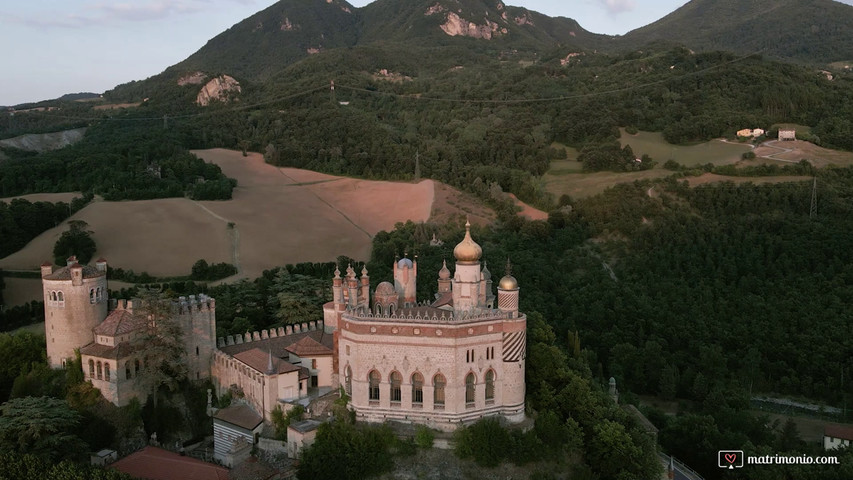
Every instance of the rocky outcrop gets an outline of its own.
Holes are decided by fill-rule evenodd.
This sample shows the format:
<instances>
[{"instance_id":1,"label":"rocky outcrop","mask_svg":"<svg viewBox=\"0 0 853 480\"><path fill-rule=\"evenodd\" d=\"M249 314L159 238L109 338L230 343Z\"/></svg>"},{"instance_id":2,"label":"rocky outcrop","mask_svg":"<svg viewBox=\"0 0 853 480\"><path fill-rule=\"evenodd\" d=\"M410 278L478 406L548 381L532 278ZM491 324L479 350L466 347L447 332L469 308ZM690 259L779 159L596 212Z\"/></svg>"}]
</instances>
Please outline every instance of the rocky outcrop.
<instances>
[{"instance_id":1,"label":"rocky outcrop","mask_svg":"<svg viewBox=\"0 0 853 480\"><path fill-rule=\"evenodd\" d=\"M431 16L431 15L445 11L444 7L441 4L437 3L425 10L425 16Z\"/></svg>"},{"instance_id":2,"label":"rocky outcrop","mask_svg":"<svg viewBox=\"0 0 853 480\"><path fill-rule=\"evenodd\" d=\"M199 71L187 74L179 78L177 82L178 86L193 85L198 85L203 83L207 76L203 73Z\"/></svg>"},{"instance_id":3,"label":"rocky outcrop","mask_svg":"<svg viewBox=\"0 0 853 480\"><path fill-rule=\"evenodd\" d=\"M211 101L227 102L234 98L236 94L241 92L241 88L238 82L233 78L227 75L222 75L211 80L202 88L197 97L196 103L201 106L205 106L209 105Z\"/></svg>"},{"instance_id":4,"label":"rocky outcrop","mask_svg":"<svg viewBox=\"0 0 853 480\"><path fill-rule=\"evenodd\" d=\"M43 152L47 151L60 149L73 144L81 140L85 134L86 128L80 128L64 131L41 134L26 134L21 136L0 140L0 145L27 151Z\"/></svg>"},{"instance_id":5,"label":"rocky outcrop","mask_svg":"<svg viewBox=\"0 0 853 480\"><path fill-rule=\"evenodd\" d=\"M290 18L285 17L280 26L280 30L285 31L291 31L298 30L301 28L299 24L294 24L288 19Z\"/></svg>"},{"instance_id":6,"label":"rocky outcrop","mask_svg":"<svg viewBox=\"0 0 853 480\"><path fill-rule=\"evenodd\" d=\"M454 12L447 13L447 21L441 25L441 29L448 35L453 36L465 36L490 40L493 36L497 36L507 33L507 29L500 27L497 23L484 19L485 23L481 25L466 20L462 18Z\"/></svg>"},{"instance_id":7,"label":"rocky outcrop","mask_svg":"<svg viewBox=\"0 0 853 480\"><path fill-rule=\"evenodd\" d=\"M532 19L529 14L526 13L522 15L514 18L515 23L520 26L523 25L529 25L533 26L534 24Z\"/></svg>"}]
</instances>

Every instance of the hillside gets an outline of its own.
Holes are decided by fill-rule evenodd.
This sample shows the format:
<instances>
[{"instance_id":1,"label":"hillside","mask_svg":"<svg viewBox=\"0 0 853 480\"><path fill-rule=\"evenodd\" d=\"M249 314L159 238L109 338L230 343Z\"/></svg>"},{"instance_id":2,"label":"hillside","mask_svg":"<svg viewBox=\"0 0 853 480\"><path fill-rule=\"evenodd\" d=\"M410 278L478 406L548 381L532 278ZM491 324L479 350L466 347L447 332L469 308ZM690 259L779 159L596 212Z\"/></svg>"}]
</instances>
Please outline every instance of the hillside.
<instances>
[{"instance_id":1,"label":"hillside","mask_svg":"<svg viewBox=\"0 0 853 480\"><path fill-rule=\"evenodd\" d=\"M658 41L680 43L694 50L726 50L741 54L758 53L770 57L812 64L826 64L853 59L853 7L830 0L782 0L770 2L735 0L693 0L672 13L653 23L628 33L616 42L622 48L634 48L638 45Z\"/></svg>"}]
</instances>

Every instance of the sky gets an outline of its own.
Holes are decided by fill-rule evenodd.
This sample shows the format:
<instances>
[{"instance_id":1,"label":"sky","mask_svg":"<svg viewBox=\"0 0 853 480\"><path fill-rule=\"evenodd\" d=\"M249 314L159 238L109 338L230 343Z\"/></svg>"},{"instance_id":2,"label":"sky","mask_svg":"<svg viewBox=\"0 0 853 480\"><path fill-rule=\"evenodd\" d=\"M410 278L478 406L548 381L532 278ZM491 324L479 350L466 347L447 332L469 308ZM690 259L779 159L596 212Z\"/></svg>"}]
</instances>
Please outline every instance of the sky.
<instances>
[{"instance_id":1,"label":"sky","mask_svg":"<svg viewBox=\"0 0 853 480\"><path fill-rule=\"evenodd\" d=\"M3 53L0 65L0 106L55 98L67 93L86 92L101 93L119 84L155 75L186 58L203 46L208 40L247 17L273 4L273 0L13 0L0 3L0 45ZM621 34L655 21L684 4L687 0L505 0L509 5L520 6L551 16L564 16L577 20L584 29L597 33ZM359 8L373 0L353 0L351 4ZM853 0L842 0L852 5Z\"/></svg>"}]
</instances>

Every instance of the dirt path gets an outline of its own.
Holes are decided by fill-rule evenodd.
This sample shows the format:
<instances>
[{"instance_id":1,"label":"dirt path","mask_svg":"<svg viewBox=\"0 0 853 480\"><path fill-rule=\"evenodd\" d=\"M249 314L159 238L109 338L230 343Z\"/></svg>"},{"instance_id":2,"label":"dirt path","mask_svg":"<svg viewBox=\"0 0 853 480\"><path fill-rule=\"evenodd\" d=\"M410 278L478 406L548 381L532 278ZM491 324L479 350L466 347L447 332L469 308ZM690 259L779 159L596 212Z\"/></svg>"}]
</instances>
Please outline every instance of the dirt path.
<instances>
[{"instance_id":1,"label":"dirt path","mask_svg":"<svg viewBox=\"0 0 853 480\"><path fill-rule=\"evenodd\" d=\"M240 277L242 270L240 263L239 246L239 232L236 223L226 218L219 215L212 211L204 205L195 201L193 203L215 218L224 222L229 226L229 238L231 245L231 250L232 264L238 270L234 277Z\"/></svg>"},{"instance_id":2,"label":"dirt path","mask_svg":"<svg viewBox=\"0 0 853 480\"><path fill-rule=\"evenodd\" d=\"M760 158L765 158L773 160L780 161L788 163L798 163L798 162L791 160L781 158L777 158L778 155L783 155L789 153L794 150L790 149L776 146L775 145L779 140L773 140L762 143L761 146L781 151L767 155L761 155Z\"/></svg>"}]
</instances>

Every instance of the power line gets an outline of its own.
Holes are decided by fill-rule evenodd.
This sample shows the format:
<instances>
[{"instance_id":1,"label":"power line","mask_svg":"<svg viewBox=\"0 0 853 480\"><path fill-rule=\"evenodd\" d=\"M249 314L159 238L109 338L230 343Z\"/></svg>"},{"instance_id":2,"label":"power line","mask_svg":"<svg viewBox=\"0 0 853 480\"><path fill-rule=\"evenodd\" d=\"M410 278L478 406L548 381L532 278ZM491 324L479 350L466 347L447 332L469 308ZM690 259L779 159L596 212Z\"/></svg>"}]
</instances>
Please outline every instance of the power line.
<instances>
[{"instance_id":1,"label":"power line","mask_svg":"<svg viewBox=\"0 0 853 480\"><path fill-rule=\"evenodd\" d=\"M658 80L641 84L611 89L602 91L552 97L529 98L519 99L465 99L445 97L431 97L418 94L403 94L392 92L383 92L360 87L344 85L332 81L331 86L332 91L337 88L377 95L381 95L413 100L452 103L477 104L501 104L510 105L514 104L547 103L580 99L621 93L676 81L698 75L736 63L761 53L763 49L722 63L710 66L694 72L688 72L678 76ZM328 83L263 102L246 105L234 105L229 108L214 111L177 115L168 115L173 119L191 118L231 111L236 111L256 108L307 95L331 87ZM26 113L49 117L83 121L161 121L163 117L85 117L61 115L35 111Z\"/></svg>"}]
</instances>

